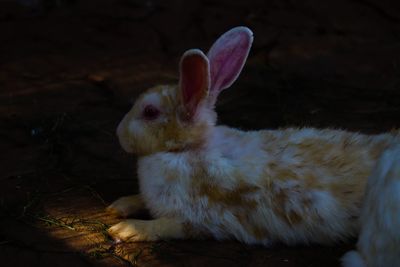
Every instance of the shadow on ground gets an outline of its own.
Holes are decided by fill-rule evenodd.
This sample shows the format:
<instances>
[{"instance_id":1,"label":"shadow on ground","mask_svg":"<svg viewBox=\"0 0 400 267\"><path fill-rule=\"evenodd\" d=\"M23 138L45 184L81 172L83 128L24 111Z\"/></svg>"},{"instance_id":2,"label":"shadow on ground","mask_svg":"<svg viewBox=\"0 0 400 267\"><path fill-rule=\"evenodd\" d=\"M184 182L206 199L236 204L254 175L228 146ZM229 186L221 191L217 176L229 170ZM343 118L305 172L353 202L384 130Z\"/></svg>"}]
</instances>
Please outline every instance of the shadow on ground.
<instances>
[{"instance_id":1,"label":"shadow on ground","mask_svg":"<svg viewBox=\"0 0 400 267\"><path fill-rule=\"evenodd\" d=\"M112 242L105 231L108 226L120 220L105 213L104 207L120 196L138 192L134 159L121 151L114 134L116 126L135 98L141 91L154 84L176 82L176 70L180 54L186 49L196 47L206 50L217 36L233 26L246 25L252 28L255 34L254 48L239 82L221 95L218 105L220 123L245 129L275 128L289 126L335 127L370 133L383 132L400 125L400 5L385 1L364 0L340 1L224 1L137 1L133 0L93 1L61 1L23 1L0 2L0 146L1 150L0 201L0 261L8 266L214 266L339 266L338 258L353 244L339 244L334 247L300 247L290 248L279 246L270 249L246 246L235 242L189 241L125 244ZM38 2L36 6L25 5Z\"/></svg>"}]
</instances>

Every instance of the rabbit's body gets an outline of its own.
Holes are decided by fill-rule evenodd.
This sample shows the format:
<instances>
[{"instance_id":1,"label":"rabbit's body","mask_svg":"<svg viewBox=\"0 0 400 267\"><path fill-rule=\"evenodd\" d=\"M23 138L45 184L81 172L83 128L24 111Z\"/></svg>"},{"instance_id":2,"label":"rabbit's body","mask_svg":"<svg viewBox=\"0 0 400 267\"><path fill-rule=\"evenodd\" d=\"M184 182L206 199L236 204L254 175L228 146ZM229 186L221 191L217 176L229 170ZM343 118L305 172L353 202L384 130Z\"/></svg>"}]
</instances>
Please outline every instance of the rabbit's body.
<instances>
[{"instance_id":1,"label":"rabbit's body","mask_svg":"<svg viewBox=\"0 0 400 267\"><path fill-rule=\"evenodd\" d=\"M131 214L144 204L156 219L150 221L126 220L111 227L108 232L115 238L133 241L147 241L172 238L200 238L212 236L218 239L234 238L246 243L268 245L276 241L288 244L303 243L331 243L357 235L360 224L359 218L367 180L380 156L387 148L400 144L400 134L396 132L378 135L366 135L337 130L320 130L309 128L276 130L244 131L222 126L215 126L216 116L214 105L220 92L230 86L238 76L247 57L252 41L252 31L243 27L237 27L222 35L211 48L207 56L197 49L188 50L181 58L179 86L157 86L142 94L118 126L117 133L120 143L125 150L139 156L138 173L141 195L122 198L111 205L109 209L123 215Z\"/></svg>"},{"instance_id":2,"label":"rabbit's body","mask_svg":"<svg viewBox=\"0 0 400 267\"><path fill-rule=\"evenodd\" d=\"M395 137L388 134L370 136L335 130L297 129L246 132L226 127L219 126L206 138L207 142L198 149L180 152L159 152L139 159L138 170L141 193L148 207L155 217L175 217L198 231L209 233L216 238L221 239L233 237L244 242L267 244L276 240L290 244L309 242L330 243L356 234L359 226L357 220L359 213L366 180L379 155Z\"/></svg>"}]
</instances>

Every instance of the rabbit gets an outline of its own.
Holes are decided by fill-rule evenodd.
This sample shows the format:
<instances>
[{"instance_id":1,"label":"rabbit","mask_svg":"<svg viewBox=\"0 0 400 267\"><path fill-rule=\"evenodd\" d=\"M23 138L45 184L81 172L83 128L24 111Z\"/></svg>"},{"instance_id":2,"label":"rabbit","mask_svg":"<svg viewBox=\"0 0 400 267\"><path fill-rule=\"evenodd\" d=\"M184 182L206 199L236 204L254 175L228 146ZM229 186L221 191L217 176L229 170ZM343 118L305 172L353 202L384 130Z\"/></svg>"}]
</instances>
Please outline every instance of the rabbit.
<instances>
[{"instance_id":1,"label":"rabbit","mask_svg":"<svg viewBox=\"0 0 400 267\"><path fill-rule=\"evenodd\" d=\"M357 245L358 251L353 251L346 253L342 260L343 267L396 267L400 266L400 144L390 148L383 153L372 173L368 180L367 187L365 191L365 197L360 217L361 229Z\"/></svg>"},{"instance_id":2,"label":"rabbit","mask_svg":"<svg viewBox=\"0 0 400 267\"><path fill-rule=\"evenodd\" d=\"M109 233L115 240L130 241L151 241L171 239L196 239L213 238L219 240L234 239L247 244L257 244L268 246L277 243L290 245L299 244L331 244L357 236L360 225L359 218L367 179L381 154L394 143L400 143L399 132L370 135L331 129L295 128L272 130L245 131L225 126L216 126L216 113L213 108L221 91L230 87L240 73L248 56L253 40L252 30L242 26L231 29L218 38L206 55L200 49L190 49L181 56L179 85L157 85L142 94L117 127L117 135L123 150L138 155L138 175L140 194L122 198L109 206L108 210L123 216L133 215L139 207L147 207L154 220L125 219L109 228Z\"/></svg>"}]
</instances>

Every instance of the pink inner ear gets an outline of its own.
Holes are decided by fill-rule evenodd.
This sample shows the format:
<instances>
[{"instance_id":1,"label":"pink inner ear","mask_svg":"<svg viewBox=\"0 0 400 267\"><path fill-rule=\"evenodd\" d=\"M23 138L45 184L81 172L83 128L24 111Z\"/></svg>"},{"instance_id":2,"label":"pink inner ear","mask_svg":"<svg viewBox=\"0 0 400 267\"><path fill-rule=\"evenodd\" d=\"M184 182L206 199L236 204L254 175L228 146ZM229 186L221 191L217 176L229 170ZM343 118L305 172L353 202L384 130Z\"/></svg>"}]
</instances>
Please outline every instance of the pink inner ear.
<instances>
[{"instance_id":1,"label":"pink inner ear","mask_svg":"<svg viewBox=\"0 0 400 267\"><path fill-rule=\"evenodd\" d=\"M247 27L237 27L222 35L213 45L207 55L210 62L210 66L211 86L210 90L212 95L216 97L221 90L228 88L236 80L244 65L251 47L253 39L253 34Z\"/></svg>"},{"instance_id":2,"label":"pink inner ear","mask_svg":"<svg viewBox=\"0 0 400 267\"><path fill-rule=\"evenodd\" d=\"M207 95L209 87L210 82L209 75L209 65L207 57L198 49L191 49L186 52L182 57L180 67L180 87L183 106L185 109L186 114L190 119L195 114L199 103Z\"/></svg>"}]
</instances>

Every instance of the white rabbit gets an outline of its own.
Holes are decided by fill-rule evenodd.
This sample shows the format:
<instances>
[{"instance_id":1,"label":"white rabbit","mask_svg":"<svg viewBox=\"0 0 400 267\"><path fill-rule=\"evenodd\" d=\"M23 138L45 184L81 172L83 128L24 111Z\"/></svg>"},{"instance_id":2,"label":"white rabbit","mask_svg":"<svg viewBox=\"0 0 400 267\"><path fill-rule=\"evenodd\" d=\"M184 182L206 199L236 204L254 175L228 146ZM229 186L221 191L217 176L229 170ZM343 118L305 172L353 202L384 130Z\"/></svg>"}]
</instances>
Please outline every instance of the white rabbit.
<instances>
[{"instance_id":1,"label":"white rabbit","mask_svg":"<svg viewBox=\"0 0 400 267\"><path fill-rule=\"evenodd\" d=\"M341 259L344 267L400 267L400 144L385 151L368 180L363 206L360 219L361 225L361 230L357 245L358 252L354 251L349 252Z\"/></svg>"},{"instance_id":2,"label":"white rabbit","mask_svg":"<svg viewBox=\"0 0 400 267\"><path fill-rule=\"evenodd\" d=\"M244 131L223 126L215 126L216 116L214 105L220 92L230 86L237 78L247 58L253 39L252 31L245 27L237 27L223 34L214 44L206 56L198 49L187 50L182 57L180 64L180 81L178 86L161 85L150 89L139 97L133 107L118 126L117 132L122 148L138 155L138 176L140 188L140 195L119 200L111 205L108 209L123 215L133 214L138 207L145 205L155 219L148 221L129 219L112 226L108 231L114 238L130 241L149 241L172 238L202 238L211 236L217 239L236 239L245 243L269 245L274 242L290 244L303 243L317 243L328 244L356 236L359 228L359 215L367 179L381 154L392 143L400 143L399 136L394 133L375 135L366 135L337 130L319 130L311 128L274 130Z\"/></svg>"}]
</instances>

